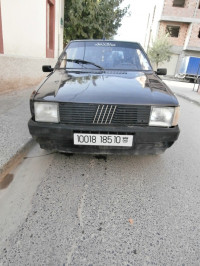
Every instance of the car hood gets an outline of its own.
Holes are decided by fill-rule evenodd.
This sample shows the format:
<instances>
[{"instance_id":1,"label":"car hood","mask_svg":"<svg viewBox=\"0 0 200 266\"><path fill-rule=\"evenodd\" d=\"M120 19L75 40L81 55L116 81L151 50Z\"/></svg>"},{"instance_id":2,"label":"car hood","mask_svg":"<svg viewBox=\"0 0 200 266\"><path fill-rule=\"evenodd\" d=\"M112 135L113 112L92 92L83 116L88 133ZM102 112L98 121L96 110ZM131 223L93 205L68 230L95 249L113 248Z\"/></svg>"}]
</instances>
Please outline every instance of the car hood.
<instances>
[{"instance_id":1,"label":"car hood","mask_svg":"<svg viewBox=\"0 0 200 266\"><path fill-rule=\"evenodd\" d=\"M158 78L154 72L147 73L135 71L105 71L91 72L56 70L51 74L38 90L34 98L35 100L42 101L67 102L80 103L94 103L119 104L155 105L177 106L178 102L175 96L167 86Z\"/></svg>"}]
</instances>

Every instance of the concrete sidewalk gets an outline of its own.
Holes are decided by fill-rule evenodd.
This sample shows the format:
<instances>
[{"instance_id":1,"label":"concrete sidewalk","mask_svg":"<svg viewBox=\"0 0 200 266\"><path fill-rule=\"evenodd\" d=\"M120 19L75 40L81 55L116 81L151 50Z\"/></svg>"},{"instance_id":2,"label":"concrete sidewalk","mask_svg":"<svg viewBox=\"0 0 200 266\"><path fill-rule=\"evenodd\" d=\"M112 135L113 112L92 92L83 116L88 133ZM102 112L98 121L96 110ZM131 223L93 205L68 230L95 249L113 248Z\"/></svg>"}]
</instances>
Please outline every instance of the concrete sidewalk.
<instances>
[{"instance_id":1,"label":"concrete sidewalk","mask_svg":"<svg viewBox=\"0 0 200 266\"><path fill-rule=\"evenodd\" d=\"M163 79L163 80L177 96L179 96L185 99L195 103L199 105L200 105L200 88L198 92L197 93L198 88L198 84L189 83L176 81L172 81Z\"/></svg>"},{"instance_id":2,"label":"concrete sidewalk","mask_svg":"<svg viewBox=\"0 0 200 266\"><path fill-rule=\"evenodd\" d=\"M29 98L34 88L26 89L9 93L0 94L0 175L8 169L14 162L19 156L26 148L30 144L32 140L31 136L29 133L27 125L28 121L30 118Z\"/></svg>"},{"instance_id":3,"label":"concrete sidewalk","mask_svg":"<svg viewBox=\"0 0 200 266\"><path fill-rule=\"evenodd\" d=\"M32 92L35 88L30 88L23 90L5 94L0 94L0 175L11 165L16 161L17 156L23 157L23 154L26 148L27 148L34 142L31 137L29 133L27 123L30 118L29 99ZM182 97L191 102L194 102L200 106L200 94L193 90L194 84L187 83L174 81L164 80L164 81L171 89L176 95Z\"/></svg>"}]
</instances>

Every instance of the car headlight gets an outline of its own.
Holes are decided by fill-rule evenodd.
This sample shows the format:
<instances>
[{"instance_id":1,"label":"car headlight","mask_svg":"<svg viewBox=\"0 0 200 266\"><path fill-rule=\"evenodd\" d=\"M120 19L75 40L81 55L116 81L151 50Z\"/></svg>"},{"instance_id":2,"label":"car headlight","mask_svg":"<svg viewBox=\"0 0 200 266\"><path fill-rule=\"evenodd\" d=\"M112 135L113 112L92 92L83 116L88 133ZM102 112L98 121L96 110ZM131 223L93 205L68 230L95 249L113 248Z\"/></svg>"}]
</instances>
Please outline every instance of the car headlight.
<instances>
[{"instance_id":1,"label":"car headlight","mask_svg":"<svg viewBox=\"0 0 200 266\"><path fill-rule=\"evenodd\" d=\"M151 112L149 124L149 126L156 126L167 127L176 126L178 123L179 111L179 107L152 107Z\"/></svg>"},{"instance_id":2,"label":"car headlight","mask_svg":"<svg viewBox=\"0 0 200 266\"><path fill-rule=\"evenodd\" d=\"M49 122L58 123L59 121L58 107L58 103L42 102L34 102L35 120L35 121L42 122Z\"/></svg>"}]
</instances>

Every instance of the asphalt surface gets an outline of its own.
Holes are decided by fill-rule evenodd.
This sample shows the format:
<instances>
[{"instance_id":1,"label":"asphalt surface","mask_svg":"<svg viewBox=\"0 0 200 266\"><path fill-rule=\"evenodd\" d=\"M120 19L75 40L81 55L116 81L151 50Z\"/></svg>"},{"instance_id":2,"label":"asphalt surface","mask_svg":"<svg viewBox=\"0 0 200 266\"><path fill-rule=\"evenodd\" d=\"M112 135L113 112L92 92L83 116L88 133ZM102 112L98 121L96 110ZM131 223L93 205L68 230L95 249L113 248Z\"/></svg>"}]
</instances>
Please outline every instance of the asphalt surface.
<instances>
[{"instance_id":1,"label":"asphalt surface","mask_svg":"<svg viewBox=\"0 0 200 266\"><path fill-rule=\"evenodd\" d=\"M199 106L180 98L181 116L180 123L181 133L177 142L161 156L117 156L97 157L90 155L78 155L68 156L56 153L52 154L42 150L36 145L23 162L8 178L5 188L0 190L0 265L161 265L200 265L200 125Z\"/></svg>"},{"instance_id":2,"label":"asphalt surface","mask_svg":"<svg viewBox=\"0 0 200 266\"><path fill-rule=\"evenodd\" d=\"M0 95L0 124L1 128L0 133L0 170L12 157L16 155L20 150L31 138L27 126L28 121L30 118L30 114L29 99L31 94L34 89L29 87L28 89Z\"/></svg>"}]
</instances>

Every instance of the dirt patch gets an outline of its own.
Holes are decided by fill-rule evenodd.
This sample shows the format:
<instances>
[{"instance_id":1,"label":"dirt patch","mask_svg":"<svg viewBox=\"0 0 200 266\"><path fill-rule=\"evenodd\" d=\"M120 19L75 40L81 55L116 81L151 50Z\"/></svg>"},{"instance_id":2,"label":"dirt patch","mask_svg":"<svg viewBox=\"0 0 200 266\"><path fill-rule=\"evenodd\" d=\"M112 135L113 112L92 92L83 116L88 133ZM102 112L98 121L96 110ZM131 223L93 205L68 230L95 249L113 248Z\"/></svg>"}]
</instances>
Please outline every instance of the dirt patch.
<instances>
[{"instance_id":1,"label":"dirt patch","mask_svg":"<svg viewBox=\"0 0 200 266\"><path fill-rule=\"evenodd\" d=\"M24 78L23 81L19 78L20 79L5 80L1 80L0 83L0 95L10 93L16 91L20 91L26 89L28 88L26 87L32 87L38 85L44 78L45 77L42 77L38 78L32 78L34 79L28 78Z\"/></svg>"},{"instance_id":2,"label":"dirt patch","mask_svg":"<svg viewBox=\"0 0 200 266\"><path fill-rule=\"evenodd\" d=\"M7 188L12 181L13 181L14 177L14 175L12 174L8 174L5 176L4 177L0 182L0 190L3 189Z\"/></svg>"}]
</instances>

